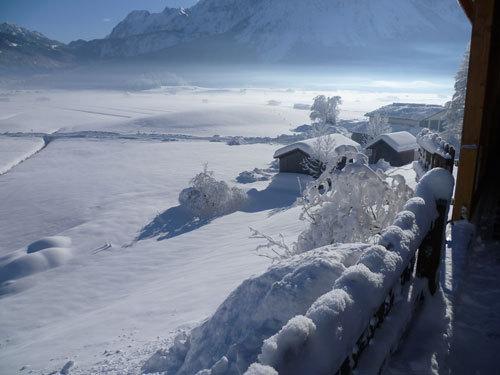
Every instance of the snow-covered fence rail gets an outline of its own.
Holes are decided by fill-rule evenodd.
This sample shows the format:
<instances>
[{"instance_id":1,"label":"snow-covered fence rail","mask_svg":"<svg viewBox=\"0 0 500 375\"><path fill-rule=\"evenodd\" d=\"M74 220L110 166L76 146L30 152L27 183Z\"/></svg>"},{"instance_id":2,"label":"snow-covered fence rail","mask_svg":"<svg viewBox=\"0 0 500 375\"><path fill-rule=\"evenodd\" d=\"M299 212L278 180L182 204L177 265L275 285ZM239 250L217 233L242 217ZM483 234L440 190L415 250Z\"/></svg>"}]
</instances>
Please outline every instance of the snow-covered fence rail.
<instances>
[{"instance_id":1,"label":"snow-covered fence rail","mask_svg":"<svg viewBox=\"0 0 500 375\"><path fill-rule=\"evenodd\" d=\"M417 142L419 146L418 151L418 158L415 164L415 169L417 173L417 177L420 178L428 171L434 168L443 168L453 173L454 161L456 152L453 146L444 141L438 134L433 132L426 128L421 131L417 137Z\"/></svg>"},{"instance_id":2,"label":"snow-covered fence rail","mask_svg":"<svg viewBox=\"0 0 500 375\"><path fill-rule=\"evenodd\" d=\"M377 244L367 249L354 266L348 267L335 282L332 290L316 300L305 314L294 317L276 334L265 340L259 357L260 365L271 375L275 369L281 374L350 374L371 349L370 341L388 326L398 333L380 337L391 337L389 344L377 339L377 346L384 345L388 348L379 350L378 361L371 361L370 374L379 371L388 355L395 347L411 318L414 307L424 295L425 285L423 278L427 278L430 291L435 291L436 278L444 233L446 214L453 191L454 179L448 170L437 168L425 174L417 186L414 197L407 202L402 212L398 214L393 224L384 230ZM396 316L399 309L404 310L399 321L394 319L387 323L386 318L389 314Z\"/></svg>"}]
</instances>

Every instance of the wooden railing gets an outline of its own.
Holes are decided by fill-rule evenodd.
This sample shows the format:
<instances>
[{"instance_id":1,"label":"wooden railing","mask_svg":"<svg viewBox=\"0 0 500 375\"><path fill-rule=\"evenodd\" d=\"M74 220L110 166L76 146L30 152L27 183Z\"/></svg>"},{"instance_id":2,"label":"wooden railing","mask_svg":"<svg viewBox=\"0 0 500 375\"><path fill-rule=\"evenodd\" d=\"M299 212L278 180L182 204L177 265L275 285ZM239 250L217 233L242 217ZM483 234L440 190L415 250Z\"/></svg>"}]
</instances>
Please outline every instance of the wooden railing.
<instances>
[{"instance_id":1,"label":"wooden railing","mask_svg":"<svg viewBox=\"0 0 500 375\"><path fill-rule=\"evenodd\" d=\"M418 246L418 250L414 254L401 274L397 282L390 290L383 301L375 311L365 329L359 337L351 353L345 359L336 374L341 375L351 374L357 369L359 362L370 343L377 333L381 329L386 318L393 312L396 298L403 296L410 298L406 295L411 285L413 294L410 303L414 304L409 310L412 315L422 302L426 294L434 295L438 288L438 273L445 237L445 230L450 200L436 199L435 204L438 215ZM388 251L392 250L394 244L389 243L384 246ZM377 366L380 372L388 357Z\"/></svg>"}]
</instances>

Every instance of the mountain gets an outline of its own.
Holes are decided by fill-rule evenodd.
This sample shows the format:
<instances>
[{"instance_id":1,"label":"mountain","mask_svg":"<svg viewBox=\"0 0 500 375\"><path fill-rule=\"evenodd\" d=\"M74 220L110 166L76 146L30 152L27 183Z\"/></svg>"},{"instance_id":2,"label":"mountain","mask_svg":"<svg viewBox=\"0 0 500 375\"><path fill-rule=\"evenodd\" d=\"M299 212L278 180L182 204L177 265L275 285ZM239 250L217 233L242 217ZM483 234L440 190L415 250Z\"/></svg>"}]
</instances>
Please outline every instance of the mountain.
<instances>
[{"instance_id":1,"label":"mountain","mask_svg":"<svg viewBox=\"0 0 500 375\"><path fill-rule=\"evenodd\" d=\"M16 25L5 23L0 23L0 69L7 69L11 70L20 69L45 70L64 67L71 65L74 61L74 57L63 43L47 38L43 34L33 31L31 31Z\"/></svg>"},{"instance_id":2,"label":"mountain","mask_svg":"<svg viewBox=\"0 0 500 375\"><path fill-rule=\"evenodd\" d=\"M73 43L69 46L84 55L103 58L117 58L143 56L158 56L169 59L253 59L266 62L331 61L332 58L350 60L354 58L373 59L375 55L383 59L405 59L429 57L445 58L446 54L459 48L462 54L468 39L469 27L465 18L455 0L361 0L201 0L189 9L178 9L166 8L162 13L151 13L147 11L134 11L115 27L106 39Z\"/></svg>"}]
</instances>

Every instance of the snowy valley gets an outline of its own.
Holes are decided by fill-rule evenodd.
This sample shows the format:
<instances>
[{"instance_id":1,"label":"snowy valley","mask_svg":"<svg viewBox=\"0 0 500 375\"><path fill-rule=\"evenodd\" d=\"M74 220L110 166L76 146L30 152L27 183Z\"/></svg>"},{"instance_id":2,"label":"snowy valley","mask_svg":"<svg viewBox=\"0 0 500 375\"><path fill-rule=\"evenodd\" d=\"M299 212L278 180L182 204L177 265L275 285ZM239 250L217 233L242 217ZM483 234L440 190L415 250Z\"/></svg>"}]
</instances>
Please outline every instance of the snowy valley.
<instances>
[{"instance_id":1,"label":"snowy valley","mask_svg":"<svg viewBox=\"0 0 500 375\"><path fill-rule=\"evenodd\" d=\"M310 0L204 0L161 3L161 9L133 10L129 2L89 0L85 6L56 1L60 11L73 9L90 16L107 25L108 35L81 41L66 35L63 43L0 18L0 375L23 374L51 375L122 374L202 375L405 374L494 374L492 359L500 341L496 253L497 243L482 243L475 231L487 231L469 223L465 206L459 220L452 221L462 149L460 145L468 84L470 24L455 0ZM480 355L468 359L469 342L481 349ZM500 216L500 201L488 203L491 214Z\"/></svg>"},{"instance_id":2,"label":"snowy valley","mask_svg":"<svg viewBox=\"0 0 500 375\"><path fill-rule=\"evenodd\" d=\"M299 220L301 208L295 204L308 180L298 181L296 175L274 176L272 180L241 184L235 180L242 171L269 168L275 150L281 146L275 137L283 133L293 135L292 129L309 121L309 111L294 108L294 103L308 103L320 92L271 89L209 89L193 87L166 87L159 89L131 92L46 90L3 92L10 99L0 103L2 110L0 145L2 150L2 196L0 220L3 282L1 290L1 320L10 322L1 328L1 372L11 373L23 368L45 373L60 369L70 360L76 363L71 373L107 373L138 372L146 359L158 349L167 346L180 328L193 326L211 314L233 288L249 276L260 274L270 265L269 260L255 254L255 248L263 241L250 238L250 227L272 236L283 235L292 242L304 228L305 222ZM205 164L215 172L215 177L247 191L254 189L248 206L209 221L194 223L184 215L177 200L180 193ZM49 236L58 236L68 239L56 260L49 259L49 266L38 265L33 253L26 254L26 245ZM354 120L362 113L379 105L383 94L340 92L346 98L341 117ZM233 146L225 144L234 136L253 138L258 142ZM427 93L408 93L398 93L415 97L415 101L433 97ZM414 174L408 173L409 184L414 185ZM438 103L441 97L436 96L429 102ZM357 99L361 97L366 98L362 106Z\"/></svg>"}]
</instances>

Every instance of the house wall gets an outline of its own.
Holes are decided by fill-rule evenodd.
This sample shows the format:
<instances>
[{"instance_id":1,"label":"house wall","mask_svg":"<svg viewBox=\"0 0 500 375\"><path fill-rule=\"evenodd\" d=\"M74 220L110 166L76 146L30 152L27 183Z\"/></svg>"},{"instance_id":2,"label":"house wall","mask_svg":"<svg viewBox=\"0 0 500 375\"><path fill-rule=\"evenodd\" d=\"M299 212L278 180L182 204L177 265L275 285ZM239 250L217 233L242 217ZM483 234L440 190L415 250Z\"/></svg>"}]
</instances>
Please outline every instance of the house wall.
<instances>
[{"instance_id":1,"label":"house wall","mask_svg":"<svg viewBox=\"0 0 500 375\"><path fill-rule=\"evenodd\" d=\"M279 158L279 171L286 173L303 173L308 174L303 165L305 161L309 156L303 152L299 150L296 150L284 155Z\"/></svg>"},{"instance_id":2,"label":"house wall","mask_svg":"<svg viewBox=\"0 0 500 375\"><path fill-rule=\"evenodd\" d=\"M393 166L402 166L410 163L415 160L415 150L404 151L399 153L393 149L386 143L382 141L379 141L367 148L370 152L369 161L372 164L377 163L381 158L388 162Z\"/></svg>"},{"instance_id":3,"label":"house wall","mask_svg":"<svg viewBox=\"0 0 500 375\"><path fill-rule=\"evenodd\" d=\"M405 125L409 126L418 127L419 125L419 121L417 120L405 119L403 118L389 117L388 122L389 124L398 125Z\"/></svg>"},{"instance_id":4,"label":"house wall","mask_svg":"<svg viewBox=\"0 0 500 375\"><path fill-rule=\"evenodd\" d=\"M420 121L420 127L424 128L428 128L437 131L442 131L444 126L446 115L446 111L444 110L431 116L424 120Z\"/></svg>"}]
</instances>

